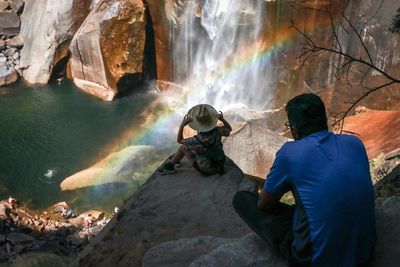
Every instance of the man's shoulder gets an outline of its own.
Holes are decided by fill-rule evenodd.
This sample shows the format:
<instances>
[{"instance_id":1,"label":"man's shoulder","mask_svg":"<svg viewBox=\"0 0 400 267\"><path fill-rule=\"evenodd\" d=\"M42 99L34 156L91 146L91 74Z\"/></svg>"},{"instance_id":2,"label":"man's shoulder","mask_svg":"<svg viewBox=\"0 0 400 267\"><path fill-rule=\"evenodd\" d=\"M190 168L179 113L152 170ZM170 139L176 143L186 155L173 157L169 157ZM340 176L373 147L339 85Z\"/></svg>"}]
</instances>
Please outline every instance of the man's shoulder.
<instances>
[{"instance_id":1,"label":"man's shoulder","mask_svg":"<svg viewBox=\"0 0 400 267\"><path fill-rule=\"evenodd\" d=\"M351 134L334 134L338 139L340 141L346 143L360 146L364 147L364 146L360 138L355 135Z\"/></svg>"}]
</instances>

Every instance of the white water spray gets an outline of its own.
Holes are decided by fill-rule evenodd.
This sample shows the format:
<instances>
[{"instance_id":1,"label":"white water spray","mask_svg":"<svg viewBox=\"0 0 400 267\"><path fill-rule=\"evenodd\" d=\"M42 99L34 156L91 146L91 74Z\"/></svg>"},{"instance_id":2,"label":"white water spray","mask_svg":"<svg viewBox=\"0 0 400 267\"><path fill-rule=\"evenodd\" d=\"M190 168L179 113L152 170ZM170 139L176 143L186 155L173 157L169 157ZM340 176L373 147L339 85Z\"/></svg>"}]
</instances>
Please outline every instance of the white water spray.
<instances>
[{"instance_id":1,"label":"white water spray","mask_svg":"<svg viewBox=\"0 0 400 267\"><path fill-rule=\"evenodd\" d=\"M257 0L189 0L183 1L175 0L173 7L174 11L171 17L171 23L176 23L174 31L171 36L173 44L175 81L186 86L189 92L184 100L187 107L200 103L209 103L220 109L227 110L230 106L239 104L250 109L262 110L270 99L269 91L271 80L271 69L265 60L260 60L263 46L260 36L262 32L265 12L265 1Z\"/></svg>"}]
</instances>

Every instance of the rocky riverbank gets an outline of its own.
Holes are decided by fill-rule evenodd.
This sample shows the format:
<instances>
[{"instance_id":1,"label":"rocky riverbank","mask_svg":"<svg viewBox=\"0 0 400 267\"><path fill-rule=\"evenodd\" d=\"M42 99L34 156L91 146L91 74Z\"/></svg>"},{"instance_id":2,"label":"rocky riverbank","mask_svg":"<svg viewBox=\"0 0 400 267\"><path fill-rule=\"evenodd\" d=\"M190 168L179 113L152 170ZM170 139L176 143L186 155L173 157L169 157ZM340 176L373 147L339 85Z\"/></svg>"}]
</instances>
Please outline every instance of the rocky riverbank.
<instances>
[{"instance_id":1,"label":"rocky riverbank","mask_svg":"<svg viewBox=\"0 0 400 267\"><path fill-rule=\"evenodd\" d=\"M63 202L58 203L40 212L36 212L18 204L16 200L11 197L7 200L0 201L0 263L11 263L17 260L21 257L28 257L32 254L37 256L46 253L55 257L60 257L59 261L68 264L90 241L95 236L100 232L110 219L105 216L104 212L92 210L79 214L67 213L70 208L67 203Z\"/></svg>"},{"instance_id":2,"label":"rocky riverbank","mask_svg":"<svg viewBox=\"0 0 400 267\"><path fill-rule=\"evenodd\" d=\"M21 74L20 65L20 51L23 47L23 43L19 35L21 22L20 17L24 7L24 1L20 0L13 0L9 1L0 1L0 86L7 85L16 82Z\"/></svg>"}]
</instances>

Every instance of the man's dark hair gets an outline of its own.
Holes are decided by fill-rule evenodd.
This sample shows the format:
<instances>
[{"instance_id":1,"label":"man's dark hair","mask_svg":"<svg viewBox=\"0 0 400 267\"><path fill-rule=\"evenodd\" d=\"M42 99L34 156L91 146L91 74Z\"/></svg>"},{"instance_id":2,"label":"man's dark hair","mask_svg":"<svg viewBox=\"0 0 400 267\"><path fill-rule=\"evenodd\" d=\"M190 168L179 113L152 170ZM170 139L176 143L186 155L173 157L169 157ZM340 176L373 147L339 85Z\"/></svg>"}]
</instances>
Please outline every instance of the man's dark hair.
<instances>
[{"instance_id":1,"label":"man's dark hair","mask_svg":"<svg viewBox=\"0 0 400 267\"><path fill-rule=\"evenodd\" d=\"M286 108L288 118L290 124L294 127L298 129L302 136L306 136L315 132L329 129L328 128L327 123L327 119L326 115L325 106L320 97L315 94L309 93L296 96L287 103Z\"/></svg>"}]
</instances>

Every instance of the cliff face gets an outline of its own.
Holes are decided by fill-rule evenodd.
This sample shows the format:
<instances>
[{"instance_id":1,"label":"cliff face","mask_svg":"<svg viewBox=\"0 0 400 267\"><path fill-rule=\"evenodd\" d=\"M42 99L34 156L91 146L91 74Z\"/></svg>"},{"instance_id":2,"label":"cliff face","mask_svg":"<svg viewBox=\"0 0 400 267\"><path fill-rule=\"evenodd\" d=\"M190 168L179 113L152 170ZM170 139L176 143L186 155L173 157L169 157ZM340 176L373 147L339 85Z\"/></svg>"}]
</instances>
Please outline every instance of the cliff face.
<instances>
[{"instance_id":1,"label":"cliff face","mask_svg":"<svg viewBox=\"0 0 400 267\"><path fill-rule=\"evenodd\" d=\"M24 11L21 17L21 30L20 35L22 38L24 46L21 52L21 62L20 67L22 71L24 79L30 83L46 83L49 81L54 65L69 54L68 47L70 42L75 33L89 12L91 0L70 0L64 1L38 0L26 0Z\"/></svg>"},{"instance_id":2,"label":"cliff face","mask_svg":"<svg viewBox=\"0 0 400 267\"><path fill-rule=\"evenodd\" d=\"M71 67L71 75L75 84L82 90L99 98L108 101L113 99L118 93L127 89L127 85L132 86L138 83L142 78L142 73L146 35L145 31L146 19L145 6L141 0L108 0L97 3L92 10L72 40L70 48L71 54L70 69Z\"/></svg>"}]
</instances>

